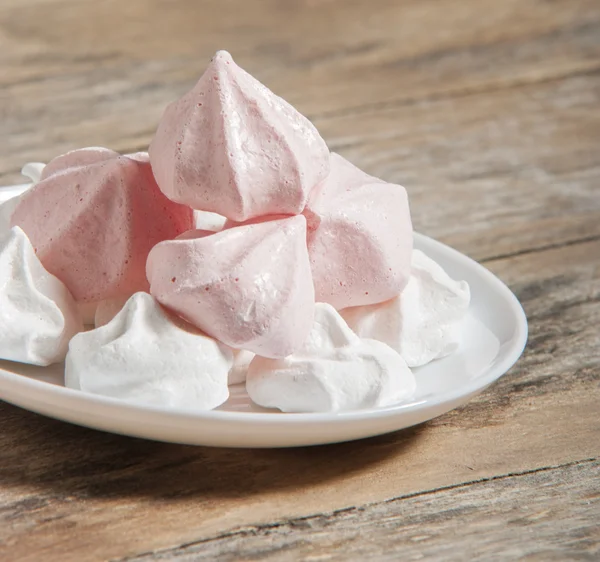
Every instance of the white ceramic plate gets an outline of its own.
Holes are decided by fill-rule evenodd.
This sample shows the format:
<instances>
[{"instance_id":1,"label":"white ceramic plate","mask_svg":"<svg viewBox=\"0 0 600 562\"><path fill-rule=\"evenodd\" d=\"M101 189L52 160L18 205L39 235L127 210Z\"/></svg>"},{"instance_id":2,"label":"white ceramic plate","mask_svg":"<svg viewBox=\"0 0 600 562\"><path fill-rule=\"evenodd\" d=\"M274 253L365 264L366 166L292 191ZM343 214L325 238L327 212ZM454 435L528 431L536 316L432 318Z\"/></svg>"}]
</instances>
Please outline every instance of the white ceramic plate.
<instances>
[{"instance_id":1,"label":"white ceramic plate","mask_svg":"<svg viewBox=\"0 0 600 562\"><path fill-rule=\"evenodd\" d=\"M414 370L417 381L417 391L413 400L392 407L335 414L289 414L263 409L252 404L241 384L230 388L231 398L217 410L205 412L185 411L138 405L68 389L63 386L63 364L42 368L0 360L0 399L44 415L84 426L121 434L157 440L189 444L230 447L287 447L341 442L383 434L418 424L443 414L465 403L500 377L515 363L523 351L527 337L527 320L517 299L501 281L482 266L453 249L422 235L415 234L415 246L440 264L453 278L466 280L471 286L472 303L463 327L463 342L457 353ZM0 189L0 202L22 191L25 185Z\"/></svg>"}]
</instances>

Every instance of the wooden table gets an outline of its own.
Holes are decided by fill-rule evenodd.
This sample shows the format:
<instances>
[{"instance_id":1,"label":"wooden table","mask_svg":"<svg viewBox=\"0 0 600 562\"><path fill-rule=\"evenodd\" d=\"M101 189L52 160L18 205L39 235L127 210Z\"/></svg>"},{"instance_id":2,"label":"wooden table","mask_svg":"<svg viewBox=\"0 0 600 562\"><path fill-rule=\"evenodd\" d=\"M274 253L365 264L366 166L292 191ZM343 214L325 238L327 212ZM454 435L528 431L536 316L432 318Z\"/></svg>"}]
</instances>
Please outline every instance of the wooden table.
<instances>
[{"instance_id":1,"label":"wooden table","mask_svg":"<svg viewBox=\"0 0 600 562\"><path fill-rule=\"evenodd\" d=\"M224 450L164 444L96 432L41 417L4 403L0 404L0 559L4 561L297 560L376 560L453 559L597 560L600 553L600 392L600 4L595 0L295 0L230 1L158 0L3 0L0 9L0 184L20 181L18 172L24 161L45 161L71 148L98 144L129 152L147 147L165 104L191 87L216 49L227 48L239 63L312 119L330 146L373 174L408 187L416 229L451 245L479 260L511 286L523 303L530 322L530 342L522 360L500 382L465 407L413 429L355 443L290 450Z\"/></svg>"}]
</instances>

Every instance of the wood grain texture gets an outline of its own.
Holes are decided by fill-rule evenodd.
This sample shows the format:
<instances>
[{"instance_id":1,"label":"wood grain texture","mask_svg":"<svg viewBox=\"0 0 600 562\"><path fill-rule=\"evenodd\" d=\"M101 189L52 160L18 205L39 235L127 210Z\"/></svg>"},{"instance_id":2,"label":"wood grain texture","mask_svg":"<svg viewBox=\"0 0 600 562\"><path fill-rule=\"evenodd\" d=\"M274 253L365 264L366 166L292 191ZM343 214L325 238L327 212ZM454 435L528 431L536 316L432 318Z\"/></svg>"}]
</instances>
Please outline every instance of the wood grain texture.
<instances>
[{"instance_id":1,"label":"wood grain texture","mask_svg":"<svg viewBox=\"0 0 600 562\"><path fill-rule=\"evenodd\" d=\"M600 151L597 147L600 129L600 79L599 75L572 77L561 81L423 103L419 108L402 106L358 113L350 120L340 117L317 120L317 124L327 137L347 157L371 173L408 186L415 229L440 239L481 260L600 235ZM463 219L468 207L468 220Z\"/></svg>"},{"instance_id":2,"label":"wood grain texture","mask_svg":"<svg viewBox=\"0 0 600 562\"><path fill-rule=\"evenodd\" d=\"M283 451L251 451L208 449L161 444L100 433L49 420L7 405L2 408L4 433L0 438L3 510L0 514L0 559L11 553L20 560L36 560L42 552L47 559L77 560L83 551L92 559L116 558L206 539L231 529L310 515L493 477L600 456L600 419L598 415L600 356L597 327L600 321L600 241L489 262L488 266L514 287L529 316L531 339L523 358L507 376L466 406L412 430L354 443ZM595 486L593 478L586 485Z\"/></svg>"},{"instance_id":3,"label":"wood grain texture","mask_svg":"<svg viewBox=\"0 0 600 562\"><path fill-rule=\"evenodd\" d=\"M600 478L600 462L591 460L569 465L492 479L392 500L388 502L260 527L252 527L195 544L125 559L129 562L148 562L152 560L174 560L181 562L212 560L273 560L282 561L309 560L420 560L425 559L455 561L474 560L569 560L596 561L600 555L600 486L591 491L587 483Z\"/></svg>"},{"instance_id":4,"label":"wood grain texture","mask_svg":"<svg viewBox=\"0 0 600 562\"><path fill-rule=\"evenodd\" d=\"M284 30L305 31L317 8L328 23L340 10L337 1L298 11L292 3L265 3L266 19L254 9L248 15L242 5L239 17L247 33L238 59L279 93L310 114L330 146L375 175L405 185L410 192L416 228L481 259L600 235L600 199L597 195L600 165L600 115L595 110L600 102L600 12L597 2L492 2L483 10L461 0L459 9L456 2L444 2L442 12L416 3L380 2L374 26L358 25L363 35L336 37L326 27L314 26L312 46L286 51L281 45ZM199 25L198 3L189 3L187 16L154 0L139 21L141 6L137 0L120 9L122 19L138 24L121 26L112 44L93 42L114 23L109 18L115 2L75 3L64 18L63 2L41 2L37 18L26 18L22 2L0 8L7 31L2 51L6 60L0 130L0 172L1 182L20 181L16 172L26 160L47 160L63 151L84 145L104 145L123 151L146 148L165 104L191 86L220 40L230 46L229 36L241 24L221 22L223 3L201 8L212 17L207 36L192 38L194 24ZM181 39L143 34L164 16L183 25ZM372 4L359 2L344 6L345 22L364 22ZM440 199L462 201L476 194L479 202L465 222L461 205L439 205ZM465 18L476 11L479 15L468 30L448 24L446 15ZM378 47L361 54L357 45L373 42L373 35L381 26ZM82 11L92 24L71 29ZM259 40L279 48L254 47L259 52L246 53ZM415 37L420 24L433 32L425 37ZM398 21L403 21L402 32L409 34L404 43L398 35ZM36 38L30 54L22 38ZM334 46L343 39L355 45L353 52L348 45ZM235 53L239 39L232 39L230 49ZM271 18L286 22L276 26ZM294 15L294 26L286 23Z\"/></svg>"},{"instance_id":5,"label":"wood grain texture","mask_svg":"<svg viewBox=\"0 0 600 562\"><path fill-rule=\"evenodd\" d=\"M415 227L477 258L509 284L523 303L530 322L530 341L522 360L497 384L462 408L410 430L361 442L285 451L220 450L155 443L74 427L0 403L0 560L75 562L114 559L239 559L345 559L450 558L470 551L473 559L593 559L598 549L598 463L587 460L600 457L600 150L600 4L595 0L372 0L235 1L153 0L3 0L0 11L0 184L19 181L18 170L25 161L43 160L78 146L103 145L122 151L143 149L151 139L164 105L191 87L215 49L227 47L244 67L311 117L331 146L371 173L408 187Z\"/></svg>"},{"instance_id":6,"label":"wood grain texture","mask_svg":"<svg viewBox=\"0 0 600 562\"><path fill-rule=\"evenodd\" d=\"M2 122L0 141L0 172L2 181L14 181L23 158L44 161L60 152L83 145L108 145L122 151L147 146L165 104L191 87L215 49L227 47L246 68L312 118L330 114L352 115L356 109L397 104L417 105L425 100L467 95L592 72L600 68L600 9L594 0L509 0L500 3L490 0L371 1L280 2L276 0L253 2L132 0L125 6L118 0L77 2L60 0L37 2L11 0L0 7Z\"/></svg>"}]
</instances>

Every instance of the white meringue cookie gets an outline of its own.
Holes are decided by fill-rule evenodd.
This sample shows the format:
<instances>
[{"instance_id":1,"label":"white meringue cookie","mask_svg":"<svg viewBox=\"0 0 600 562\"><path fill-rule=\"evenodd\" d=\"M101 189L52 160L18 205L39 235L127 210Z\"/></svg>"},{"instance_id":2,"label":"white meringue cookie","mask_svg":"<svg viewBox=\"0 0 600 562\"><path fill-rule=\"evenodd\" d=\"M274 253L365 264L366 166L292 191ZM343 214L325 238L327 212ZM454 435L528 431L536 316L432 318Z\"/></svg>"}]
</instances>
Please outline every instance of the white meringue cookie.
<instances>
[{"instance_id":1,"label":"white meringue cookie","mask_svg":"<svg viewBox=\"0 0 600 562\"><path fill-rule=\"evenodd\" d=\"M147 264L147 277L150 283L150 293L163 305L203 331L234 349L246 349L268 357L284 357L301 347L313 323L314 291L306 242L306 219L301 215L235 226L218 233L195 231L185 233L176 239L159 243L150 252Z\"/></svg>"},{"instance_id":2,"label":"white meringue cookie","mask_svg":"<svg viewBox=\"0 0 600 562\"><path fill-rule=\"evenodd\" d=\"M5 235L0 235L0 358L43 366L62 361L65 357L70 338L83 327L75 302L64 284L45 270L39 261L28 238L20 228L14 227Z\"/></svg>"},{"instance_id":3,"label":"white meringue cookie","mask_svg":"<svg viewBox=\"0 0 600 562\"><path fill-rule=\"evenodd\" d=\"M441 266L420 251L414 250L412 258L412 273L408 284L400 296L385 302L372 305L353 307L342 310L341 314L348 324L359 336L375 339L384 342L401 354L410 367L418 367L453 353L459 346L461 337L460 324L467 311L470 301L470 289L466 282L452 280Z\"/></svg>"},{"instance_id":4,"label":"white meringue cookie","mask_svg":"<svg viewBox=\"0 0 600 562\"><path fill-rule=\"evenodd\" d=\"M239 384L246 381L247 373L250 362L254 359L255 355L252 351L243 350L233 350L233 364L229 372L228 381L229 385Z\"/></svg>"},{"instance_id":5,"label":"white meringue cookie","mask_svg":"<svg viewBox=\"0 0 600 562\"><path fill-rule=\"evenodd\" d=\"M223 229L227 220L225 217L216 213L205 211L194 210L193 212L195 225L195 229L213 232L219 232Z\"/></svg>"},{"instance_id":6,"label":"white meringue cookie","mask_svg":"<svg viewBox=\"0 0 600 562\"><path fill-rule=\"evenodd\" d=\"M408 398L414 393L416 386L414 377L404 360L386 344L374 340L362 339L352 332L338 313L330 304L318 303L315 309L315 321L309 336L301 350L283 359L269 359L257 356L250 364L246 382L247 391L251 399L261 406L280 409L285 412L331 412L389 406Z\"/></svg>"},{"instance_id":7,"label":"white meringue cookie","mask_svg":"<svg viewBox=\"0 0 600 562\"><path fill-rule=\"evenodd\" d=\"M11 217L19 202L22 194L22 185L18 192L18 187L10 188L7 190L14 195L0 204L0 236L6 235L10 230ZM42 171L46 164L33 162L32 163L28 163L22 168L21 173L33 182L33 184L37 183L40 179Z\"/></svg>"},{"instance_id":8,"label":"white meringue cookie","mask_svg":"<svg viewBox=\"0 0 600 562\"><path fill-rule=\"evenodd\" d=\"M38 162L31 162L24 165L21 171L21 174L29 178L34 184L40 181L42 174L46 164Z\"/></svg>"},{"instance_id":9,"label":"white meringue cookie","mask_svg":"<svg viewBox=\"0 0 600 562\"><path fill-rule=\"evenodd\" d=\"M10 225L12 214L16 208L20 200L20 196L16 196L7 200L0 205L0 236L7 236L11 229Z\"/></svg>"},{"instance_id":10,"label":"white meringue cookie","mask_svg":"<svg viewBox=\"0 0 600 562\"><path fill-rule=\"evenodd\" d=\"M71 340L66 361L65 383L68 387L132 402L198 410L207 410L217 407L228 398L227 376L232 364L232 353L227 347L198 331L178 318L170 316L148 293L138 292L131 297L120 312L106 325L91 331L82 333Z\"/></svg>"}]
</instances>

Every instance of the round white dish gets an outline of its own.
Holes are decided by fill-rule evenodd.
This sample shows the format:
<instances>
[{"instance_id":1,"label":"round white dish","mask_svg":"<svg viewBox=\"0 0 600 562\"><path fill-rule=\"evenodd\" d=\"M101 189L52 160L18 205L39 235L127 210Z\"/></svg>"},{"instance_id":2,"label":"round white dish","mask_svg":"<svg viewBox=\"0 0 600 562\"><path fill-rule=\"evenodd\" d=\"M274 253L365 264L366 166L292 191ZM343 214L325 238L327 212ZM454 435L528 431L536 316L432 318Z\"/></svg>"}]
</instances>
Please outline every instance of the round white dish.
<instances>
[{"instance_id":1,"label":"round white dish","mask_svg":"<svg viewBox=\"0 0 600 562\"><path fill-rule=\"evenodd\" d=\"M440 264L453 278L466 280L471 288L472 300L468 315L463 324L462 343L458 351L451 356L414 370L418 385L415 397L409 402L390 407L333 414L286 414L261 408L252 404L242 384L230 387L230 399L216 410L202 412L177 410L139 405L69 389L63 386L64 364L43 368L0 360L0 399L40 414L76 424L110 432L156 440L188 444L229 447L287 447L322 444L353 440L388 433L421 423L443 414L465 403L500 377L515 363L523 351L527 338L527 321L521 305L509 289L488 270L464 255L426 236L415 234L415 246ZM13 186L0 189L0 203L22 191L28 186Z\"/></svg>"}]
</instances>

